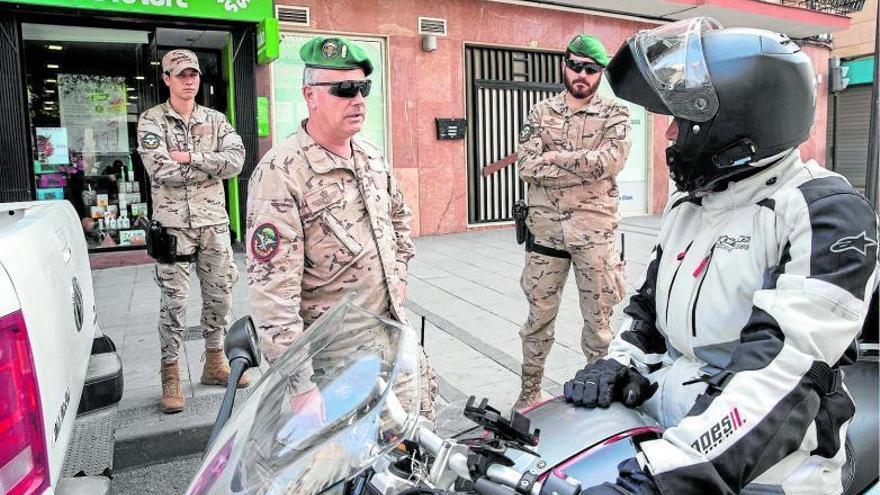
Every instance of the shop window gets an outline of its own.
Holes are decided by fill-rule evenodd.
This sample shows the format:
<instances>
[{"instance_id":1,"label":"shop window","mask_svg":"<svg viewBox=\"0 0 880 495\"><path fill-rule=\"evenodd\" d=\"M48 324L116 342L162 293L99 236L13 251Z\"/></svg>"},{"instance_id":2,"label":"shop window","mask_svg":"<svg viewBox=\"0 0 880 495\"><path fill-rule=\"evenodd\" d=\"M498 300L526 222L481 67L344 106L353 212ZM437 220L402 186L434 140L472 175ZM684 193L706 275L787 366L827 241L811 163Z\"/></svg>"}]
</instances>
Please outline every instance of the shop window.
<instances>
[{"instance_id":1,"label":"shop window","mask_svg":"<svg viewBox=\"0 0 880 495\"><path fill-rule=\"evenodd\" d=\"M225 113L227 105L227 84L221 70L221 49L226 43L228 32L160 28L145 31L36 24L22 24L30 125L33 145L33 178L37 200L69 200L79 215L90 250L143 248L152 210L148 177L138 156L136 135L138 118L147 109L168 99L168 91L161 79L160 58L171 49L183 47L193 50L199 58L202 71L202 86L196 99L197 103Z\"/></svg>"},{"instance_id":2,"label":"shop window","mask_svg":"<svg viewBox=\"0 0 880 495\"><path fill-rule=\"evenodd\" d=\"M65 199L71 202L79 215L90 249L102 249L126 246L144 246L149 216L147 183L143 169L136 157L136 126L139 113L144 109L144 100L156 92L155 79L148 76L151 68L149 32L31 24L23 24L23 31L29 116L33 141L33 177L37 200Z\"/></svg>"}]
</instances>

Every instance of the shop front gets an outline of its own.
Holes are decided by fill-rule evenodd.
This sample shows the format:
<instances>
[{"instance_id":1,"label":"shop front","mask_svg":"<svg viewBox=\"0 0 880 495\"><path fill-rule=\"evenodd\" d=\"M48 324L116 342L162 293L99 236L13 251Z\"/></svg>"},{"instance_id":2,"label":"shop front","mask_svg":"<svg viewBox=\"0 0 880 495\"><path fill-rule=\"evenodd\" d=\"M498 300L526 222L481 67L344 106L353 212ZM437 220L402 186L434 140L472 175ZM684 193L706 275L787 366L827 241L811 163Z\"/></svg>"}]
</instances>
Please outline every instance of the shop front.
<instances>
[{"instance_id":1,"label":"shop front","mask_svg":"<svg viewBox=\"0 0 880 495\"><path fill-rule=\"evenodd\" d=\"M152 210L148 179L137 152L136 131L139 114L168 98L160 66L161 57L171 49L186 48L196 52L203 72L197 103L224 112L243 138L248 153L244 173L249 174L256 162L255 73L257 23L273 14L271 0L235 0L199 2L180 0L75 0L0 0L0 125L3 129L0 141L0 201L67 200L75 206L91 251L142 249ZM226 199L234 240L240 240L243 229L243 203L237 177L226 182Z\"/></svg>"}]
</instances>

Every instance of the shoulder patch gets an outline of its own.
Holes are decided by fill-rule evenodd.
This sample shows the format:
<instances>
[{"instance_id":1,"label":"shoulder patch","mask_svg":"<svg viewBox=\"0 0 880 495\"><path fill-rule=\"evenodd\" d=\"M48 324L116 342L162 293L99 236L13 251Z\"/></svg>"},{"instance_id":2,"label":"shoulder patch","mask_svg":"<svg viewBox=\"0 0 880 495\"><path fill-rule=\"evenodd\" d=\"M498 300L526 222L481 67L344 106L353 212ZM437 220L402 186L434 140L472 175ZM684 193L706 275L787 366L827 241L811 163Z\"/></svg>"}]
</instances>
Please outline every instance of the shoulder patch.
<instances>
[{"instance_id":1,"label":"shoulder patch","mask_svg":"<svg viewBox=\"0 0 880 495\"><path fill-rule=\"evenodd\" d=\"M530 124L524 124L521 129L519 137L519 143L522 144L528 141L531 137L533 131Z\"/></svg>"},{"instance_id":2,"label":"shoulder patch","mask_svg":"<svg viewBox=\"0 0 880 495\"><path fill-rule=\"evenodd\" d=\"M251 252L256 260L263 262L269 261L278 253L281 243L279 232L277 227L271 223L264 223L255 228L250 241Z\"/></svg>"},{"instance_id":3,"label":"shoulder patch","mask_svg":"<svg viewBox=\"0 0 880 495\"><path fill-rule=\"evenodd\" d=\"M141 140L141 144L144 149L150 150L154 150L159 147L161 142L161 138L157 134L153 133L146 133Z\"/></svg>"}]
</instances>

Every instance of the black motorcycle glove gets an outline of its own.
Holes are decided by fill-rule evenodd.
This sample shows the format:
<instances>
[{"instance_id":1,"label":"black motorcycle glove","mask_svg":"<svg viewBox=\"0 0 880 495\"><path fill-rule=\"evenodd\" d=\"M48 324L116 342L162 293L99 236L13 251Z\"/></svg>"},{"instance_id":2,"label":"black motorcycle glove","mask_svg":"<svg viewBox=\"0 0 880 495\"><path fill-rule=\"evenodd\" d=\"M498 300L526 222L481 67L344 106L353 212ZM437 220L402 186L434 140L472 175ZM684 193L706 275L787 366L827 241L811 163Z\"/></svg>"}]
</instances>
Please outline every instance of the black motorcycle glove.
<instances>
[{"instance_id":1,"label":"black motorcycle glove","mask_svg":"<svg viewBox=\"0 0 880 495\"><path fill-rule=\"evenodd\" d=\"M641 404L655 392L657 385L651 384L649 380L633 369L622 365L614 359L602 359L577 372L574 378L564 384L564 396L566 400L580 406L606 408L613 402L618 401L629 407L635 407Z\"/></svg>"},{"instance_id":2,"label":"black motorcycle glove","mask_svg":"<svg viewBox=\"0 0 880 495\"><path fill-rule=\"evenodd\" d=\"M661 495L660 491L650 474L646 473L639 465L635 458L629 458L618 465L619 475L615 483L604 483L600 485L588 488L582 491L580 495Z\"/></svg>"}]
</instances>

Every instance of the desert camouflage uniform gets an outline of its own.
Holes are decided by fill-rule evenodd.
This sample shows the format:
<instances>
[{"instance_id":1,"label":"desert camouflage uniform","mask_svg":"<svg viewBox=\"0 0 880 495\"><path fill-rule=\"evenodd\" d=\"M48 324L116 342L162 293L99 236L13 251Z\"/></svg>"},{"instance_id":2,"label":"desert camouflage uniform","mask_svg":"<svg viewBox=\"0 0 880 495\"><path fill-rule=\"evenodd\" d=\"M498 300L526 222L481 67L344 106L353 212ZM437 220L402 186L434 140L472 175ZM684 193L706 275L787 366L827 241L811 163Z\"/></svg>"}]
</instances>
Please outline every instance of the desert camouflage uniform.
<instances>
[{"instance_id":1,"label":"desert camouflage uniform","mask_svg":"<svg viewBox=\"0 0 880 495\"><path fill-rule=\"evenodd\" d=\"M521 177L528 185L529 214L526 222L538 245L570 253L571 259L546 256L535 252L527 252L521 284L530 305L529 318L521 330L523 350L523 388L539 389L545 361L554 340L555 324L563 287L573 261L584 323L580 345L590 363L604 355L611 339L610 318L613 306L626 294L622 262L614 246L618 225L618 188L615 177L623 168L630 148L628 109L596 94L591 103L573 113L568 106L564 92L536 104L531 110L520 136L518 169ZM542 153L557 151L558 159L549 161L542 158Z\"/></svg>"},{"instance_id":2,"label":"desert camouflage uniform","mask_svg":"<svg viewBox=\"0 0 880 495\"><path fill-rule=\"evenodd\" d=\"M240 137L221 113L196 105L188 123L166 102L148 110L140 118L138 126L138 150L150 179L153 204L153 218L169 229L169 233L177 237L177 253L183 255L197 252L196 271L201 284L202 304L201 326L207 349L222 347L223 334L228 323L232 287L239 276L233 260L222 179L233 177L240 172L244 162L245 151ZM186 321L185 310L189 290L190 262L156 264L154 278L161 291L159 328L163 364L177 362L182 332ZM188 151L192 162L183 165L170 158L169 151Z\"/></svg>"},{"instance_id":3,"label":"desert camouflage uniform","mask_svg":"<svg viewBox=\"0 0 880 495\"><path fill-rule=\"evenodd\" d=\"M277 360L308 326L351 291L357 291L352 303L372 313L406 322L402 289L406 280L408 260L415 254L410 232L411 214L381 153L374 147L358 137L352 139L353 157L346 160L325 150L305 132L304 127L265 155L251 177L248 195L248 279L252 307L264 354L270 362ZM431 417L438 384L423 354L421 386L423 416Z\"/></svg>"}]
</instances>

